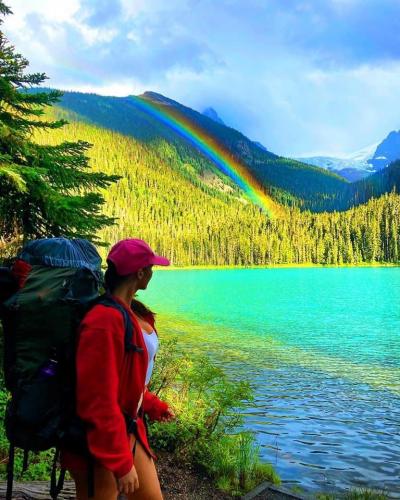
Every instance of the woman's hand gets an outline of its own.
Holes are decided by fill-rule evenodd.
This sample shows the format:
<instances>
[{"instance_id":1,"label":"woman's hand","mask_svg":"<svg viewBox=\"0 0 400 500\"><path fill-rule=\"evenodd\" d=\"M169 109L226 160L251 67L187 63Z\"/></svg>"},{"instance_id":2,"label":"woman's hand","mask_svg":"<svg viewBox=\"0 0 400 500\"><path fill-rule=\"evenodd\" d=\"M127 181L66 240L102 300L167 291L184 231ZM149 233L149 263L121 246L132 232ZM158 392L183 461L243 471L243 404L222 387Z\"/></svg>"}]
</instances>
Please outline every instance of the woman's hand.
<instances>
[{"instance_id":1,"label":"woman's hand","mask_svg":"<svg viewBox=\"0 0 400 500\"><path fill-rule=\"evenodd\" d=\"M136 491L139 487L139 483L138 476L136 471L135 466L132 466L131 470L124 476L118 479L118 488L119 492L128 495Z\"/></svg>"},{"instance_id":2,"label":"woman's hand","mask_svg":"<svg viewBox=\"0 0 400 500\"><path fill-rule=\"evenodd\" d=\"M171 408L168 408L162 415L160 419L160 421L165 422L167 422L175 419L177 417Z\"/></svg>"},{"instance_id":3,"label":"woman's hand","mask_svg":"<svg viewBox=\"0 0 400 500\"><path fill-rule=\"evenodd\" d=\"M160 400L156 394L152 393L147 389L144 394L143 403L143 408L144 412L148 417L150 421L169 421L175 418L175 415L173 411L166 402Z\"/></svg>"}]
</instances>

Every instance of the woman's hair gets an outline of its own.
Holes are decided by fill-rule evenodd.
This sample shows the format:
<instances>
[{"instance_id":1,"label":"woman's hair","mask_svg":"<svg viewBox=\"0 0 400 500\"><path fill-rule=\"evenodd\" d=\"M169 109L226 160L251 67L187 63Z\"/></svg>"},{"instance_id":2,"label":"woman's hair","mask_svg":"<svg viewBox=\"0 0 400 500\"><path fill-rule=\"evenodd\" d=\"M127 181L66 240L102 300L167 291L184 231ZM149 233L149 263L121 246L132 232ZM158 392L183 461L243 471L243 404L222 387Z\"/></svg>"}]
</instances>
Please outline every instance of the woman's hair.
<instances>
[{"instance_id":1,"label":"woman's hair","mask_svg":"<svg viewBox=\"0 0 400 500\"><path fill-rule=\"evenodd\" d=\"M110 261L106 261L108 266L104 276L105 291L112 294L117 287L124 283L131 276L120 276L117 272L114 263ZM156 314L141 302L134 298L131 303L131 309L136 313L141 316L152 315Z\"/></svg>"},{"instance_id":2,"label":"woman's hair","mask_svg":"<svg viewBox=\"0 0 400 500\"><path fill-rule=\"evenodd\" d=\"M104 282L105 288L107 292L112 293L119 286L125 282L130 276L120 276L117 272L114 263L108 260L107 263L108 266L104 276Z\"/></svg>"},{"instance_id":3,"label":"woman's hair","mask_svg":"<svg viewBox=\"0 0 400 500\"><path fill-rule=\"evenodd\" d=\"M134 298L131 303L131 309L140 316L144 317L150 315L154 316L156 314L152 311L145 305L141 302Z\"/></svg>"}]
</instances>

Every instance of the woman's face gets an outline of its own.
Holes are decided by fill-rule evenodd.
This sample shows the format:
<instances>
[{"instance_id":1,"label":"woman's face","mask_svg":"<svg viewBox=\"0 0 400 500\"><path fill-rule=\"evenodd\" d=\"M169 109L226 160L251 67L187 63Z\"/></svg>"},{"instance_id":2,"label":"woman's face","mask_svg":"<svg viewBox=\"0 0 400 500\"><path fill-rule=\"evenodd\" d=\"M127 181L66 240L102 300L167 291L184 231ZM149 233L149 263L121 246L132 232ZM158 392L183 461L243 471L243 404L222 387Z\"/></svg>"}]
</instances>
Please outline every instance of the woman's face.
<instances>
[{"instance_id":1,"label":"woman's face","mask_svg":"<svg viewBox=\"0 0 400 500\"><path fill-rule=\"evenodd\" d=\"M152 266L148 266L138 271L138 279L139 277L138 285L138 289L146 289L152 277L153 273Z\"/></svg>"}]
</instances>

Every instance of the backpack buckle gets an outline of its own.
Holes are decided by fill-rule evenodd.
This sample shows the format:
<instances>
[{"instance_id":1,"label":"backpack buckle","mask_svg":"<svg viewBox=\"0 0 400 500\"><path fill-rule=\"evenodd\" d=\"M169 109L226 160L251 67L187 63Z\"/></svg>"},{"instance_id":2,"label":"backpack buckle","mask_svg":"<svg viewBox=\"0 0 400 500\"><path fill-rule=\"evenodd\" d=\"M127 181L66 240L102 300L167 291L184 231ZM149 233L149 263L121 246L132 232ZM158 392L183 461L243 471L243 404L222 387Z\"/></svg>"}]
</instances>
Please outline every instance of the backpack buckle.
<instances>
[{"instance_id":1,"label":"backpack buckle","mask_svg":"<svg viewBox=\"0 0 400 500\"><path fill-rule=\"evenodd\" d=\"M135 352L141 353L145 350L137 345L132 343L127 346L127 350Z\"/></svg>"},{"instance_id":2,"label":"backpack buckle","mask_svg":"<svg viewBox=\"0 0 400 500\"><path fill-rule=\"evenodd\" d=\"M137 419L132 417L126 413L124 413L125 421L128 434L132 434L136 436L137 432Z\"/></svg>"}]
</instances>

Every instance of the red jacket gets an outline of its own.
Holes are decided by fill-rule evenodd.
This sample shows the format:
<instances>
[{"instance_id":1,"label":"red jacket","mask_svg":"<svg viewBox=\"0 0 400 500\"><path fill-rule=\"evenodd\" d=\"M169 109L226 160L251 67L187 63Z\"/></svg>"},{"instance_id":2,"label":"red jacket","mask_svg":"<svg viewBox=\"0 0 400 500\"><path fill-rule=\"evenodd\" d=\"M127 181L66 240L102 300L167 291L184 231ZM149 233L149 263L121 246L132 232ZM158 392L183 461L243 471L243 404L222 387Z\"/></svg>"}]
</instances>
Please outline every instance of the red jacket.
<instances>
[{"instance_id":1,"label":"red jacket","mask_svg":"<svg viewBox=\"0 0 400 500\"><path fill-rule=\"evenodd\" d=\"M143 402L143 410L148 412L151 419L159 419L168 410L168 405L160 401L155 395L148 392L145 386L145 379L148 363L148 355L141 328L133 314L121 300L113 298L127 309L133 324L133 343L142 348L142 352L126 351L124 346L125 328L123 316L118 310L98 304L85 317L80 327L76 361L77 375L77 414L87 425L87 436L89 449L95 460L114 473L118 479L129 472L133 464L133 457L123 412L136 419L140 407ZM64 452L62 459L62 466L71 470L84 468L88 465L82 457ZM137 417L137 437L147 452L154 456L149 446L143 418ZM145 318L154 328L154 319L152 315Z\"/></svg>"}]
</instances>

